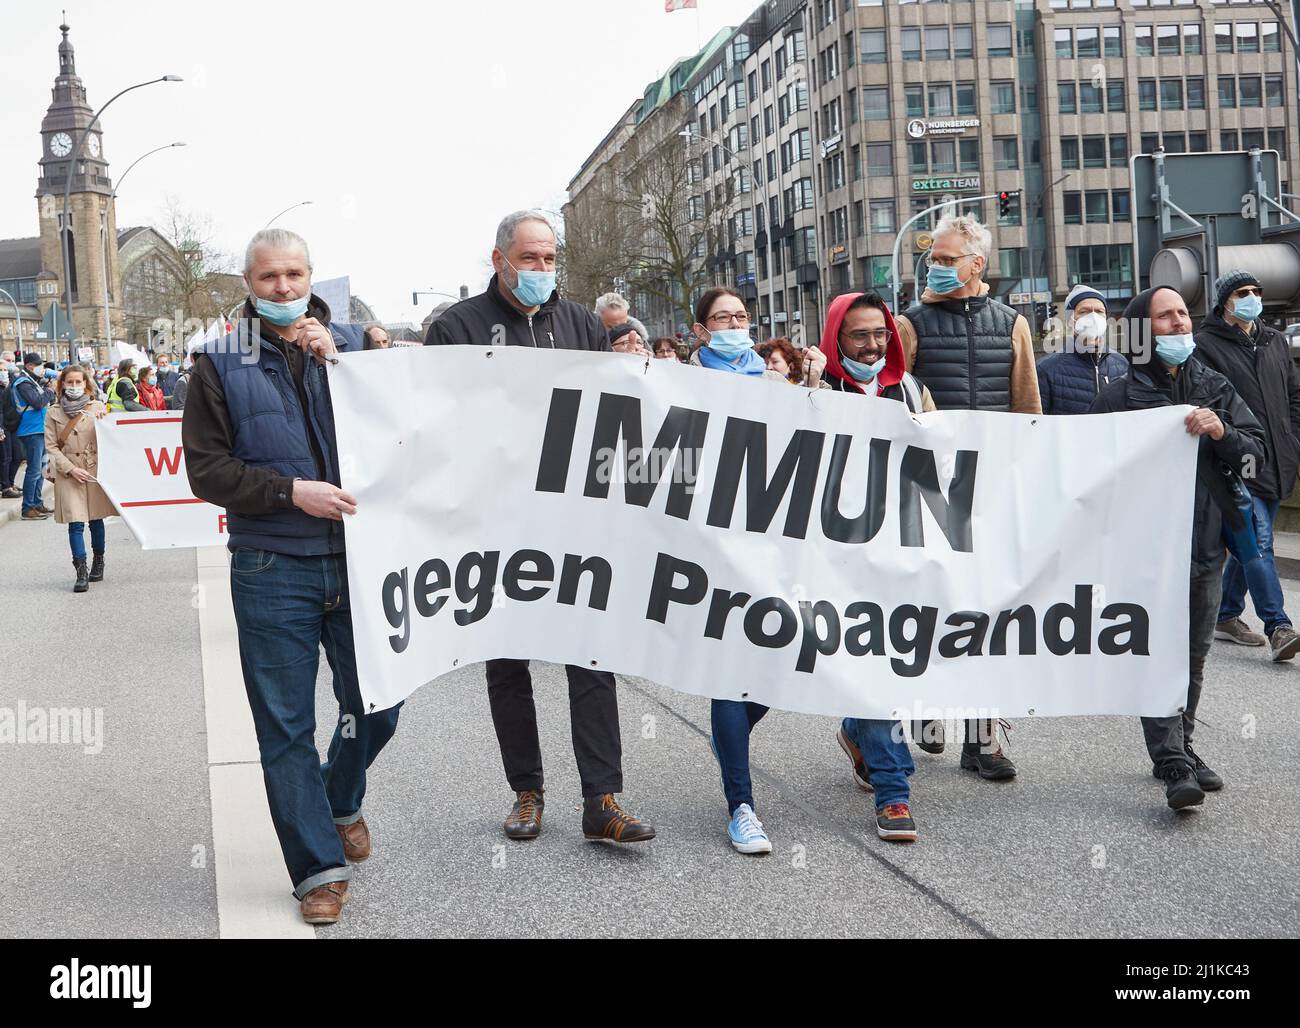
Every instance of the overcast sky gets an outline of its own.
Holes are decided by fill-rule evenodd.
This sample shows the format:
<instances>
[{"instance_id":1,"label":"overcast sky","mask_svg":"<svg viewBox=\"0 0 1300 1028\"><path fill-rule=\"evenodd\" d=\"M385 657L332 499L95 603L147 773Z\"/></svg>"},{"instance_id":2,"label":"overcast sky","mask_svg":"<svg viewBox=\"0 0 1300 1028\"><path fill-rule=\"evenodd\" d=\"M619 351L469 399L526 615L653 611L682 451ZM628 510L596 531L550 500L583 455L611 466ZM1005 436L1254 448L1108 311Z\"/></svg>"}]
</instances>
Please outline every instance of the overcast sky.
<instances>
[{"instance_id":1,"label":"overcast sky","mask_svg":"<svg viewBox=\"0 0 1300 1028\"><path fill-rule=\"evenodd\" d=\"M121 88L165 74L182 75L185 83L152 85L119 98L103 117L105 152L114 181L137 156L156 146L183 140L188 147L157 153L134 169L116 203L119 228L155 220L169 195L195 214L211 216L220 248L240 255L249 236L280 210L302 199L314 201L276 223L303 233L311 245L316 279L350 274L353 288L385 321L419 321L438 298L411 307L412 289L481 290L496 223L503 213L528 205L558 210L581 163L646 84L724 25L742 22L760 0L699 0L701 10L665 14L663 0L470 0L424 4L378 0L283 5L266 0L229 0L201 5L153 0L4 0L0 58L0 239L36 235L40 122L51 100L64 2L80 75L95 109Z\"/></svg>"}]
</instances>

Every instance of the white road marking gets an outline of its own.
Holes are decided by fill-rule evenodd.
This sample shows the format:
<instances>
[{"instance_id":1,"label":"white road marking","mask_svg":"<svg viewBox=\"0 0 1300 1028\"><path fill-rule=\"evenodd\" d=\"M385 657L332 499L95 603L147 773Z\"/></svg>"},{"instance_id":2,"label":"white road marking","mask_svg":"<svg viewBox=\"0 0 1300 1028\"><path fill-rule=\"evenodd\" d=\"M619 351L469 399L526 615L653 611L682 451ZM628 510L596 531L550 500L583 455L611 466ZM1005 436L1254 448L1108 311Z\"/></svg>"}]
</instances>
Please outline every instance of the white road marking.
<instances>
[{"instance_id":1,"label":"white road marking","mask_svg":"<svg viewBox=\"0 0 1300 1028\"><path fill-rule=\"evenodd\" d=\"M213 825L212 846L216 878L220 937L225 938L315 938L314 928L303 923L290 886L268 808L253 723L244 688L229 583L228 556L224 546L196 549L199 617L208 747L209 782Z\"/></svg>"}]
</instances>

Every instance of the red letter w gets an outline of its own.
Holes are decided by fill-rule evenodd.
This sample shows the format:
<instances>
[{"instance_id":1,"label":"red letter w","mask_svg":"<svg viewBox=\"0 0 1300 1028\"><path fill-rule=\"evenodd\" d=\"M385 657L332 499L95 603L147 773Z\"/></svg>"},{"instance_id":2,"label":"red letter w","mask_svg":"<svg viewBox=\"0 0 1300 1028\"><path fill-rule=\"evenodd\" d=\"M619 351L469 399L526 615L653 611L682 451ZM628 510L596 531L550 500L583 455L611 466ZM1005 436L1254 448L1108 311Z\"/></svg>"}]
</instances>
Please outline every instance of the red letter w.
<instances>
[{"instance_id":1,"label":"red letter w","mask_svg":"<svg viewBox=\"0 0 1300 1028\"><path fill-rule=\"evenodd\" d=\"M178 446L169 451L165 449L156 454L152 449L146 448L146 456L153 475L160 476L165 468L167 473L175 476L178 472L182 454L182 447Z\"/></svg>"}]
</instances>

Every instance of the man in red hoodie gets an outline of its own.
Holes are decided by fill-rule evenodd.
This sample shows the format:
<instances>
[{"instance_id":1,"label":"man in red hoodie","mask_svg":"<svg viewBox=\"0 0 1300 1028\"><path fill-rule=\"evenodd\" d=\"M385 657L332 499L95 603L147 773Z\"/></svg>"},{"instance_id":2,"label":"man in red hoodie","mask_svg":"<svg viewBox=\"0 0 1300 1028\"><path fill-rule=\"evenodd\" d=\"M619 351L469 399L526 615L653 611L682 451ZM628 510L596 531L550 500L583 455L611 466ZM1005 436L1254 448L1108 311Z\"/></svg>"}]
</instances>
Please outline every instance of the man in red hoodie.
<instances>
[{"instance_id":1,"label":"man in red hoodie","mask_svg":"<svg viewBox=\"0 0 1300 1028\"><path fill-rule=\"evenodd\" d=\"M928 391L904 370L904 350L892 317L882 299L876 293L850 293L834 298L829 309L820 348L826 359L824 381L833 389L902 401L913 414L936 409ZM852 762L854 782L865 791L874 791L878 835L887 841L910 842L918 837L911 813L909 778L915 768L900 722L845 718L835 737Z\"/></svg>"}]
</instances>

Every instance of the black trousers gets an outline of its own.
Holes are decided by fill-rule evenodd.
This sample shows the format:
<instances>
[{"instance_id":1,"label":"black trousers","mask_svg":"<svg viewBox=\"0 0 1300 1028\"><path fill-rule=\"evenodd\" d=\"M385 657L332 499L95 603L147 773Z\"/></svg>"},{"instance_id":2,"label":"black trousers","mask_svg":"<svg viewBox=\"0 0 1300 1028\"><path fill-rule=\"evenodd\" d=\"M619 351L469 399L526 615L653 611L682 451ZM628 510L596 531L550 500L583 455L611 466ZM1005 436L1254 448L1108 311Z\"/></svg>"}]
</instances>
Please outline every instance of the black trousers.
<instances>
[{"instance_id":1,"label":"black trousers","mask_svg":"<svg viewBox=\"0 0 1300 1028\"><path fill-rule=\"evenodd\" d=\"M622 791L621 744L614 674L566 664L573 746L584 798ZM512 791L543 789L542 761L528 660L497 659L486 661L489 701L504 768Z\"/></svg>"},{"instance_id":2,"label":"black trousers","mask_svg":"<svg viewBox=\"0 0 1300 1028\"><path fill-rule=\"evenodd\" d=\"M5 439L0 442L0 489L12 487L22 456L16 437L13 433L6 433Z\"/></svg>"}]
</instances>

